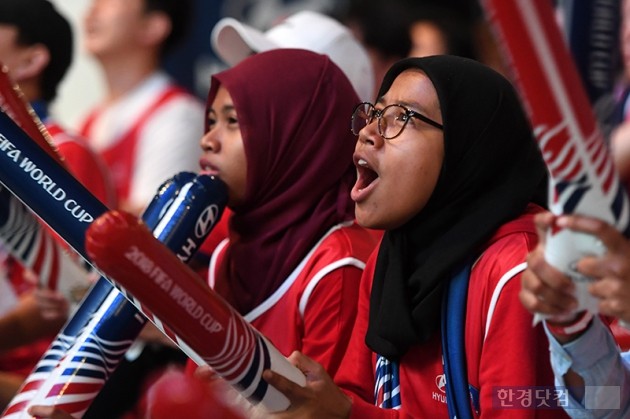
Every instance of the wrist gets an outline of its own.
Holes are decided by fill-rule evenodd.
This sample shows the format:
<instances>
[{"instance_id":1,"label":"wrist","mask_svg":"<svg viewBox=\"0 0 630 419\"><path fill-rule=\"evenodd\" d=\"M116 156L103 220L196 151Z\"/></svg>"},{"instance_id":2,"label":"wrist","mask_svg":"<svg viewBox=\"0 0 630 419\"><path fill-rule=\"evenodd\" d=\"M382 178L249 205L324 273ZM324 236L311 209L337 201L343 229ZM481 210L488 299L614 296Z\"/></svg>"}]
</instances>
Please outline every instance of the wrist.
<instances>
[{"instance_id":1,"label":"wrist","mask_svg":"<svg viewBox=\"0 0 630 419\"><path fill-rule=\"evenodd\" d=\"M580 312L572 321L561 323L546 321L546 325L547 329L559 342L564 343L570 342L580 336L585 331L588 329L594 316L592 312L587 310Z\"/></svg>"}]
</instances>

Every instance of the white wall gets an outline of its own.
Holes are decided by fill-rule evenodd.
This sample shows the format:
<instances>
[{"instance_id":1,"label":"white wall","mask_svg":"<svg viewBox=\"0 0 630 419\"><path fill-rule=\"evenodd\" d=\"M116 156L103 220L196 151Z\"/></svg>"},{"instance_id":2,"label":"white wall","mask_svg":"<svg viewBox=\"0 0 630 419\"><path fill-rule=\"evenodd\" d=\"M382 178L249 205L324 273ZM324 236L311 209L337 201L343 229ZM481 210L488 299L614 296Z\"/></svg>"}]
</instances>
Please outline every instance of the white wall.
<instances>
[{"instance_id":1,"label":"white wall","mask_svg":"<svg viewBox=\"0 0 630 419\"><path fill-rule=\"evenodd\" d=\"M69 20L72 26L74 38L74 55L73 62L59 89L57 98L53 104L51 111L58 121L69 128L76 128L79 122L84 118L86 114L104 96L104 87L100 70L96 62L83 52L82 41L82 19L90 3L86 0L51 0L62 14Z\"/></svg>"}]
</instances>

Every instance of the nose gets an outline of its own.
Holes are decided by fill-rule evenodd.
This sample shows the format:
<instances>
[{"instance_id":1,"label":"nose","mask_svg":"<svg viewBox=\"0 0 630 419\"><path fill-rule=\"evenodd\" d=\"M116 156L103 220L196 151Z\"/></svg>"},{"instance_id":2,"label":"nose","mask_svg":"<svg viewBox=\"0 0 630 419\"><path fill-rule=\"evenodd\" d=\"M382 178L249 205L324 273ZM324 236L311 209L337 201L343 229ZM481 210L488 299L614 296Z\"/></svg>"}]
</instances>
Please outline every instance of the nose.
<instances>
[{"instance_id":1,"label":"nose","mask_svg":"<svg viewBox=\"0 0 630 419\"><path fill-rule=\"evenodd\" d=\"M378 129L378 122L376 117L371 122L361 129L359 133L358 140L361 144L375 147L380 148L384 143L383 137L379 134Z\"/></svg>"},{"instance_id":2,"label":"nose","mask_svg":"<svg viewBox=\"0 0 630 419\"><path fill-rule=\"evenodd\" d=\"M207 131L201 139L200 143L201 149L205 152L210 152L217 153L220 149L220 142L217 137L215 130L211 129L212 130Z\"/></svg>"}]
</instances>

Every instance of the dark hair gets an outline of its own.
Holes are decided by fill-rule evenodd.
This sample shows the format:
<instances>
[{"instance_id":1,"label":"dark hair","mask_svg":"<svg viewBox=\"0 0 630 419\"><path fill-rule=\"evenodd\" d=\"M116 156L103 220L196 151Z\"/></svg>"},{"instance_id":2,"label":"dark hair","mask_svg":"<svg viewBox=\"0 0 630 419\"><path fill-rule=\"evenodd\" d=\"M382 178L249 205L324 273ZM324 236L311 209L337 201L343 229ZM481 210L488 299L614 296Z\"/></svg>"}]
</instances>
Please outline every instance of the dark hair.
<instances>
[{"instance_id":1,"label":"dark hair","mask_svg":"<svg viewBox=\"0 0 630 419\"><path fill-rule=\"evenodd\" d=\"M426 22L434 24L445 38L447 50L446 54L460 56L468 58L476 59L477 57L473 40L473 21L469 18L460 10L453 10L437 3L427 2L418 2L408 6L408 11L407 18L411 25L420 22Z\"/></svg>"},{"instance_id":2,"label":"dark hair","mask_svg":"<svg viewBox=\"0 0 630 419\"><path fill-rule=\"evenodd\" d=\"M352 2L346 16L340 19L347 25L355 25L359 30L362 42L365 46L375 49L384 58L400 59L407 56L411 48L411 41L409 35L410 22L406 18L407 13L403 1L393 1L367 0L366 2L356 1Z\"/></svg>"},{"instance_id":3,"label":"dark hair","mask_svg":"<svg viewBox=\"0 0 630 419\"><path fill-rule=\"evenodd\" d=\"M55 98L58 85L65 75L72 61L73 47L72 31L69 23L54 7L48 0L0 0L0 23L17 27L18 32L17 41L18 45L27 46L42 44L49 50L50 61L43 71L40 87L43 100L50 101Z\"/></svg>"},{"instance_id":4,"label":"dark hair","mask_svg":"<svg viewBox=\"0 0 630 419\"><path fill-rule=\"evenodd\" d=\"M473 42L472 25L481 13L476 0L391 0L387 1L379 0L350 0L348 6L343 10L338 11L335 17L347 25L358 29L362 43L366 46L375 49L384 58L402 59L408 56L412 46L410 31L412 24L420 20L430 21L436 25L445 36L449 54L462 56L475 59L476 53Z\"/></svg>"},{"instance_id":5,"label":"dark hair","mask_svg":"<svg viewBox=\"0 0 630 419\"><path fill-rule=\"evenodd\" d=\"M187 32L192 15L193 4L191 0L145 0L145 10L147 13L154 12L162 12L168 16L171 22L171 32L162 44L162 55L168 52L184 38Z\"/></svg>"}]
</instances>

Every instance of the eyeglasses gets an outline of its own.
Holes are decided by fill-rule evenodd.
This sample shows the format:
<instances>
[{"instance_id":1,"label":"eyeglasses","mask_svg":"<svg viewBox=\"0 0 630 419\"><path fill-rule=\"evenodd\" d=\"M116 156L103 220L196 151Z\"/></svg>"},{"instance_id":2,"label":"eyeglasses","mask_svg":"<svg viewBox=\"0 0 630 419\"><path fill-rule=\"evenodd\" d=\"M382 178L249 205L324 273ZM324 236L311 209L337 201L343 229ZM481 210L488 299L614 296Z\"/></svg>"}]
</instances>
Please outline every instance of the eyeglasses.
<instances>
[{"instance_id":1,"label":"eyeglasses","mask_svg":"<svg viewBox=\"0 0 630 419\"><path fill-rule=\"evenodd\" d=\"M376 116L379 135L385 139L392 139L400 135L407 124L410 118L414 117L436 128L443 130L443 125L417 112L411 110L400 104L395 104L389 105L380 110L376 109L374 105L368 102L363 102L356 106L352 114L351 127L352 133L357 136L362 129L373 121Z\"/></svg>"}]
</instances>

